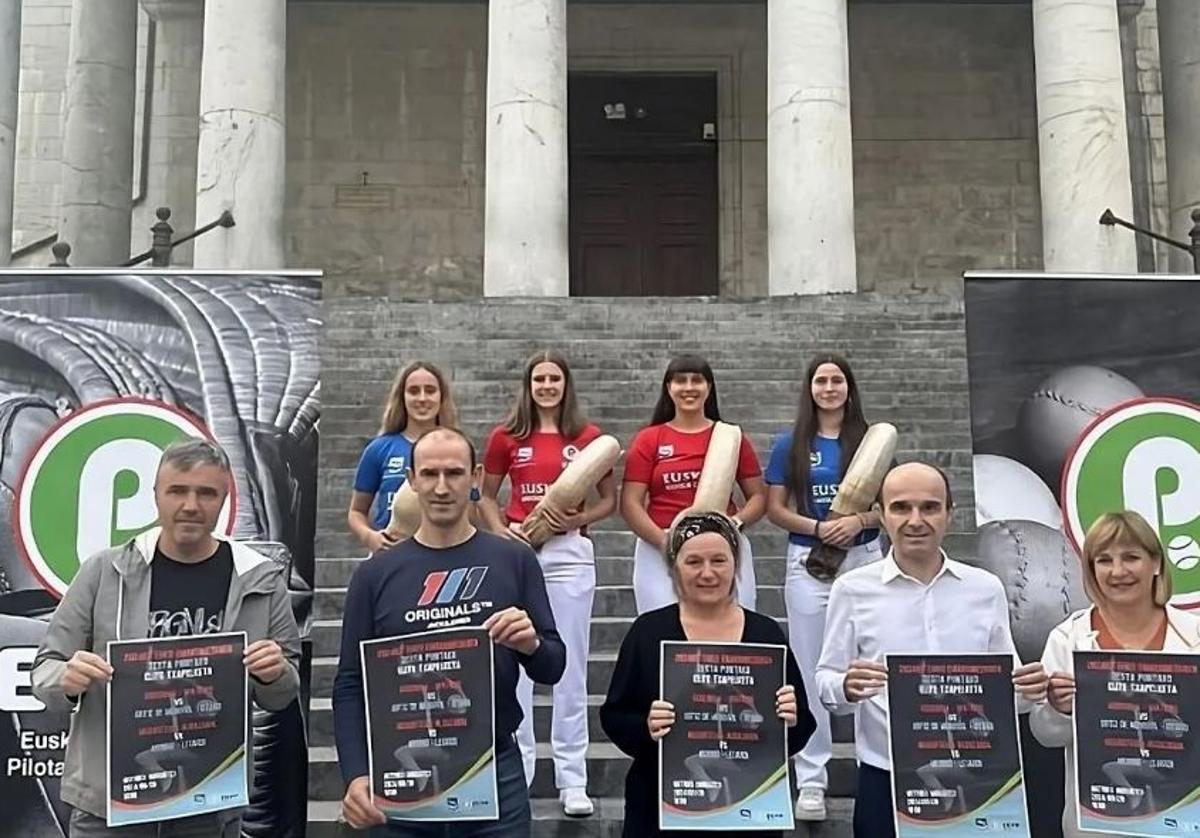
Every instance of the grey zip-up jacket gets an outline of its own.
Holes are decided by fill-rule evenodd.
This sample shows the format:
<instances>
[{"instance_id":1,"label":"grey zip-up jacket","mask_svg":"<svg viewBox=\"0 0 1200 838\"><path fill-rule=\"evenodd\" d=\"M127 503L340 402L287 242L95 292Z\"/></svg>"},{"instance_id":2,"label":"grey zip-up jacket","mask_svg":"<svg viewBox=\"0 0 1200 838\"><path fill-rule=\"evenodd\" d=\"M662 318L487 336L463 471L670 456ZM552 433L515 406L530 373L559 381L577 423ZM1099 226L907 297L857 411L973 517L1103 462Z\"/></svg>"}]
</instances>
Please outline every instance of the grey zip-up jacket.
<instances>
[{"instance_id":1,"label":"grey zip-up jacket","mask_svg":"<svg viewBox=\"0 0 1200 838\"><path fill-rule=\"evenodd\" d=\"M75 702L65 696L60 685L67 661L77 650L88 650L106 658L108 641L148 637L152 561L161 530L155 527L121 546L97 553L83 563L50 621L48 631L34 661L32 684L34 694L50 708L72 713L61 788L63 802L102 818L106 816L106 720L107 710L105 685L94 683ZM231 539L233 564L222 631L246 631L247 643L269 638L279 643L289 664L282 675L269 685L250 677L251 693L255 703L267 710L282 710L298 696L300 643L282 568L266 557Z\"/></svg>"}]
</instances>

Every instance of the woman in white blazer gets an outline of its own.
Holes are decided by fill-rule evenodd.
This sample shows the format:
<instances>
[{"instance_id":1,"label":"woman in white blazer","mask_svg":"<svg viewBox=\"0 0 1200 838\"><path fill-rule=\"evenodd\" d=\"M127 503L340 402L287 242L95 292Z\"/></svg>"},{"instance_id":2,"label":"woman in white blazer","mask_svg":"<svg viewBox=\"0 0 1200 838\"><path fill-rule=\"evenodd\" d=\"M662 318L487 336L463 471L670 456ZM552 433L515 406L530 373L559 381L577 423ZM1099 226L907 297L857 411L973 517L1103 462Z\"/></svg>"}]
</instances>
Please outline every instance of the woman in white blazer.
<instances>
[{"instance_id":1,"label":"woman in white blazer","mask_svg":"<svg viewBox=\"0 0 1200 838\"><path fill-rule=\"evenodd\" d=\"M1076 650L1118 649L1200 653L1200 616L1166 604L1173 591L1158 535L1137 512L1126 511L1102 515L1088 531L1082 550L1082 581L1093 606L1072 614L1050 633L1041 662L1051 675L1047 702L1035 706L1029 718L1034 736L1046 747L1065 747L1066 779L1066 804L1063 816L1064 838L1087 838L1118 833L1081 832L1077 824L1072 714L1075 687L1072 652Z\"/></svg>"}]
</instances>

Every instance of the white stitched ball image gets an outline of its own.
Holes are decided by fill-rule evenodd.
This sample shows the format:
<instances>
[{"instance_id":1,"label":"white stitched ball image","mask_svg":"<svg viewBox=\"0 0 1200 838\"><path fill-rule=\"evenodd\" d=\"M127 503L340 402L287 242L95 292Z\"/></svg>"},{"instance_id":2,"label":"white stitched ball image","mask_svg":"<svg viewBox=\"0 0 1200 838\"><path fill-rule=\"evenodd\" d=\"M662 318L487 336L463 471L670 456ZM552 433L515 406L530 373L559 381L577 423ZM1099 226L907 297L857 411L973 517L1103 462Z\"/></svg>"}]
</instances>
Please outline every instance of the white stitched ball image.
<instances>
[{"instance_id":1,"label":"white stitched ball image","mask_svg":"<svg viewBox=\"0 0 1200 838\"><path fill-rule=\"evenodd\" d=\"M1191 570L1200 565L1200 546L1195 539L1188 535L1182 534L1172 538L1166 546L1166 558L1181 571Z\"/></svg>"},{"instance_id":2,"label":"white stitched ball image","mask_svg":"<svg viewBox=\"0 0 1200 838\"><path fill-rule=\"evenodd\" d=\"M977 526L981 526L992 521L1016 520L1036 522L1055 529L1061 529L1061 513L1054 495L1040 477L1025 465L1007 457L990 454L978 454L973 457L974 482Z\"/></svg>"},{"instance_id":3,"label":"white stitched ball image","mask_svg":"<svg viewBox=\"0 0 1200 838\"><path fill-rule=\"evenodd\" d=\"M1121 403L1144 395L1137 385L1115 372L1098 366L1073 366L1059 370L1040 383L1021 405L1017 420L1017 430L1021 448L1018 458L1037 473L1057 497L1063 464L1073 444L1089 424L1104 412Z\"/></svg>"},{"instance_id":4,"label":"white stitched ball image","mask_svg":"<svg viewBox=\"0 0 1200 838\"><path fill-rule=\"evenodd\" d=\"M992 521L978 530L978 556L974 564L997 575L1003 584L1008 600L1013 638L1021 659L1027 662L1040 660L1049 632L1068 615L1090 604L1083 589L1079 558L1062 532L1039 523L1024 521Z\"/></svg>"}]
</instances>

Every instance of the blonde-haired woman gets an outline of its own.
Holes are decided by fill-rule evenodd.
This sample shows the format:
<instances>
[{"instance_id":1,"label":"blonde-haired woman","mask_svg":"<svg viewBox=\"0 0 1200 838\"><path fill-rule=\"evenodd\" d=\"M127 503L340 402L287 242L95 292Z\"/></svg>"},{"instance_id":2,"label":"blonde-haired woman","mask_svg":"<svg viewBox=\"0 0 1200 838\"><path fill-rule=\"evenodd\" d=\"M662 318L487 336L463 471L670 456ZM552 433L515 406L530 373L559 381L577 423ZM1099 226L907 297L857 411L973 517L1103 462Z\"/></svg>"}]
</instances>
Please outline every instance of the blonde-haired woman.
<instances>
[{"instance_id":1,"label":"blonde-haired woman","mask_svg":"<svg viewBox=\"0 0 1200 838\"><path fill-rule=\"evenodd\" d=\"M1200 653L1200 617L1168 604L1173 588L1159 537L1146 521L1134 511L1106 513L1091 526L1085 538L1081 557L1083 585L1093 605L1071 615L1050 633L1043 655L1043 664L1050 677L1048 701L1033 708L1030 718L1032 733L1046 747L1066 747L1066 804L1063 816L1064 838L1084 838L1104 833L1080 831L1077 820L1072 716L1075 692L1073 654L1075 650L1131 650Z\"/></svg>"},{"instance_id":2,"label":"blonde-haired woman","mask_svg":"<svg viewBox=\"0 0 1200 838\"><path fill-rule=\"evenodd\" d=\"M398 371L386 398L378 435L366 445L357 467L348 516L349 529L373 554L397 543L386 532L393 497L405 481L413 443L425 432L439 426L458 428L458 418L448 379L436 366L425 361L415 361Z\"/></svg>"}]
</instances>

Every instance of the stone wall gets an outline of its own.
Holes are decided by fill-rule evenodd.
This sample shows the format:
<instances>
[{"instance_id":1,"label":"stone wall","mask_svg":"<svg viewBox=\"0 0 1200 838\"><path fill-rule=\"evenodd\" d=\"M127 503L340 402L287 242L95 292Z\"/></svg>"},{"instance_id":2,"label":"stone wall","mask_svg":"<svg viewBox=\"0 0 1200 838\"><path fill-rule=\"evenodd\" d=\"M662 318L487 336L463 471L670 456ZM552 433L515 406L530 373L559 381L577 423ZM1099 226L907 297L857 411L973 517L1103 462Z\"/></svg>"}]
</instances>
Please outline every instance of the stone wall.
<instances>
[{"instance_id":1,"label":"stone wall","mask_svg":"<svg viewBox=\"0 0 1200 838\"><path fill-rule=\"evenodd\" d=\"M483 96L486 66L486 8L480 5L348 4L315 3L292 6L289 30L289 259L293 265L326 269L333 281L363 292L413 298L457 299L482 293ZM959 6L915 3L852 6L850 23L859 271L862 287L951 286L963 268L1038 268L1041 249L1029 7L1009 4ZM765 5L597 5L569 6L569 56L573 69L715 71L719 80L721 292L732 297L766 293Z\"/></svg>"},{"instance_id":2,"label":"stone wall","mask_svg":"<svg viewBox=\"0 0 1200 838\"><path fill-rule=\"evenodd\" d=\"M859 287L952 286L962 271L979 268L1040 269L1042 252L1031 12L1028 5L852 5L850 35Z\"/></svg>"},{"instance_id":3,"label":"stone wall","mask_svg":"<svg viewBox=\"0 0 1200 838\"><path fill-rule=\"evenodd\" d=\"M396 297L449 300L475 297L482 288L484 91L486 80L486 4L353 2L290 3L288 101L288 258L291 265L324 268L334 286ZM1039 268L1041 257L1030 11L1027 3L860 3L849 6L859 281L864 288L951 287L963 268ZM720 79L720 291L734 297L766 292L765 4L600 4L572 3L569 10L570 61L575 69L713 70ZM25 0L14 241L18 247L58 230L60 211L62 125L71 0ZM1155 0L1123 4L1137 219L1156 228L1165 226L1166 180ZM155 115L164 134L149 139L150 179L168 179L187 119L175 113ZM146 242L155 197L134 211L134 248ZM1142 256L1147 268L1162 267L1165 260L1147 245ZM139 69L145 62L147 17L141 14ZM139 71L139 101L145 102L145 76Z\"/></svg>"}]
</instances>

